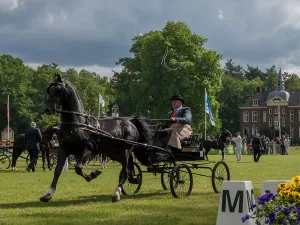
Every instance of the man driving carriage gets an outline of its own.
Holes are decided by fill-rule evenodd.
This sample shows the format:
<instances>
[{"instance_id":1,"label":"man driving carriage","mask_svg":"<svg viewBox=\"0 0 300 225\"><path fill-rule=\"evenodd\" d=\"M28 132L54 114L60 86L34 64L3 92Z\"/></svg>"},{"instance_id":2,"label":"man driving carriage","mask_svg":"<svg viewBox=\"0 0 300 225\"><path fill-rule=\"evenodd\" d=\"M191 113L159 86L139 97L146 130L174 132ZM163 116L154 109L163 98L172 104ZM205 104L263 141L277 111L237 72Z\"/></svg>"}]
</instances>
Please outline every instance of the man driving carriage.
<instances>
[{"instance_id":1,"label":"man driving carriage","mask_svg":"<svg viewBox=\"0 0 300 225\"><path fill-rule=\"evenodd\" d=\"M190 138L192 134L192 113L190 108L188 107L183 107L184 102L183 98L179 95L175 95L171 98L172 104L172 106L173 110L168 112L167 117L168 121L164 124L163 128L168 128L171 130L170 137L168 143L168 148L172 150L173 151L181 151L182 149L181 142Z\"/></svg>"}]
</instances>

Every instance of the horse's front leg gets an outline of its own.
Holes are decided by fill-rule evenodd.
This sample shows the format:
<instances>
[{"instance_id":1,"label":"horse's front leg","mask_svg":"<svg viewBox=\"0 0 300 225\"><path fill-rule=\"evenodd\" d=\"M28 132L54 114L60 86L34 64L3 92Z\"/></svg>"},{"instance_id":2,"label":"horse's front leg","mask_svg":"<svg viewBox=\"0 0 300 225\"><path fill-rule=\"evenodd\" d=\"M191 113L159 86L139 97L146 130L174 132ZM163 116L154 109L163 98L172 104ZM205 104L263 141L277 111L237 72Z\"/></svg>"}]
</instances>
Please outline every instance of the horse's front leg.
<instances>
[{"instance_id":1,"label":"horse's front leg","mask_svg":"<svg viewBox=\"0 0 300 225\"><path fill-rule=\"evenodd\" d=\"M107 159L105 154L101 154L101 163L102 169L107 168L106 165L106 161Z\"/></svg>"},{"instance_id":2,"label":"horse's front leg","mask_svg":"<svg viewBox=\"0 0 300 225\"><path fill-rule=\"evenodd\" d=\"M76 174L77 174L83 177L86 181L90 182L93 179L97 178L102 172L98 170L96 170L92 171L89 175L83 173L83 169L82 171L83 165L85 165L89 157L90 157L92 153L93 152L89 150L85 150L79 157L77 160L77 165L76 163L75 170Z\"/></svg>"},{"instance_id":3,"label":"horse's front leg","mask_svg":"<svg viewBox=\"0 0 300 225\"><path fill-rule=\"evenodd\" d=\"M64 149L60 149L58 152L58 160L54 173L54 175L50 188L43 197L40 198L40 201L45 202L49 202L47 201L51 200L53 194L56 190L56 187L57 183L62 171L64 165L67 157L68 157L68 155Z\"/></svg>"}]
</instances>

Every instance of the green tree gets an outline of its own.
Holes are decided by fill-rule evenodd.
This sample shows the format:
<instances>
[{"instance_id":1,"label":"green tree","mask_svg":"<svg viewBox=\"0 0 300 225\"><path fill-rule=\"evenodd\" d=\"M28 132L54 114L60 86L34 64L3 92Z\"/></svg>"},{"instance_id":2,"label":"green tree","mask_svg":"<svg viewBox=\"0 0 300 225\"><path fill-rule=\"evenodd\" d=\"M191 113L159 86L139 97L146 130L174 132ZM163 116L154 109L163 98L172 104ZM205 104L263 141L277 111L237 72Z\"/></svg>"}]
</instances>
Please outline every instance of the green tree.
<instances>
[{"instance_id":1,"label":"green tree","mask_svg":"<svg viewBox=\"0 0 300 225\"><path fill-rule=\"evenodd\" d=\"M242 66L239 65L235 66L233 61L234 60L230 59L225 63L224 74L230 76L237 78L241 78L240 79L244 78L245 74L243 73L245 73L242 67Z\"/></svg>"},{"instance_id":2,"label":"green tree","mask_svg":"<svg viewBox=\"0 0 300 225\"><path fill-rule=\"evenodd\" d=\"M203 131L204 127L204 90L206 87L209 96L217 128L221 126L218 116L219 103L216 100L221 88L221 79L223 74L223 70L220 65L221 55L214 51L205 49L203 45L207 42L207 39L192 33L188 26L182 22L168 22L166 26L160 31L152 31L141 36L133 37L133 44L130 51L134 56L120 59L116 64L124 66L122 72L115 74L112 82L116 92L118 102L123 111L129 114L137 114L146 115L149 110L152 118L164 118L165 114L170 108L170 97L176 93L181 94L186 100L186 105L192 108L194 121L194 129Z\"/></svg>"},{"instance_id":3,"label":"green tree","mask_svg":"<svg viewBox=\"0 0 300 225\"><path fill-rule=\"evenodd\" d=\"M278 75L278 71L277 73L276 68L274 64L272 67L266 69L266 71L264 81L264 85L267 90L270 91L276 90Z\"/></svg>"}]
</instances>

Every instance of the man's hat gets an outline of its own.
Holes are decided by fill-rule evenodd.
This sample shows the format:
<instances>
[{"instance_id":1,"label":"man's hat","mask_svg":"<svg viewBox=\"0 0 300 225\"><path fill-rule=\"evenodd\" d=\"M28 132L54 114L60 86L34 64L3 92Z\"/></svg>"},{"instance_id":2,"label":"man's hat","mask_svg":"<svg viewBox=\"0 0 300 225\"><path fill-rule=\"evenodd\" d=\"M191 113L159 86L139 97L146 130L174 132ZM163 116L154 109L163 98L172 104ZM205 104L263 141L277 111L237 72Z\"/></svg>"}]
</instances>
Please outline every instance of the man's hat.
<instances>
[{"instance_id":1,"label":"man's hat","mask_svg":"<svg viewBox=\"0 0 300 225\"><path fill-rule=\"evenodd\" d=\"M178 95L174 95L171 99L172 100L181 100L184 105L184 101L182 97L183 96Z\"/></svg>"}]
</instances>

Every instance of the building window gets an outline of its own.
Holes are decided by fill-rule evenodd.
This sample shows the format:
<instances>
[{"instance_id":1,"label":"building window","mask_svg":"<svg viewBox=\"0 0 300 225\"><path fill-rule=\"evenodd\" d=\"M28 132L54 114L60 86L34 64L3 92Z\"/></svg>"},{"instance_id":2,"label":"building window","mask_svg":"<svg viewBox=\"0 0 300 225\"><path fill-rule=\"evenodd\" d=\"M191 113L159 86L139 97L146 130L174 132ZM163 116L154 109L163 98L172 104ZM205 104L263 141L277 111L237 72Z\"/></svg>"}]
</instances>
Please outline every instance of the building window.
<instances>
[{"instance_id":1,"label":"building window","mask_svg":"<svg viewBox=\"0 0 300 225\"><path fill-rule=\"evenodd\" d=\"M264 112L263 110L263 122L267 122L267 120L266 115L267 115L265 110Z\"/></svg>"},{"instance_id":2,"label":"building window","mask_svg":"<svg viewBox=\"0 0 300 225\"><path fill-rule=\"evenodd\" d=\"M295 128L291 127L290 134L290 138L293 138L294 136L294 129Z\"/></svg>"},{"instance_id":3,"label":"building window","mask_svg":"<svg viewBox=\"0 0 300 225\"><path fill-rule=\"evenodd\" d=\"M258 106L258 101L259 100L255 99L253 101L253 106Z\"/></svg>"},{"instance_id":4,"label":"building window","mask_svg":"<svg viewBox=\"0 0 300 225\"><path fill-rule=\"evenodd\" d=\"M285 118L283 116L282 121L282 126L285 126Z\"/></svg>"},{"instance_id":5,"label":"building window","mask_svg":"<svg viewBox=\"0 0 300 225\"><path fill-rule=\"evenodd\" d=\"M274 126L277 128L279 128L279 124L280 126L279 121L280 120L275 119L277 120L274 120Z\"/></svg>"},{"instance_id":6,"label":"building window","mask_svg":"<svg viewBox=\"0 0 300 225\"><path fill-rule=\"evenodd\" d=\"M282 108L282 114L285 114L285 108ZM299 112L300 114L300 111Z\"/></svg>"},{"instance_id":7,"label":"building window","mask_svg":"<svg viewBox=\"0 0 300 225\"><path fill-rule=\"evenodd\" d=\"M272 114L272 109L270 107L269 112L269 114Z\"/></svg>"},{"instance_id":8,"label":"building window","mask_svg":"<svg viewBox=\"0 0 300 225\"><path fill-rule=\"evenodd\" d=\"M243 121L245 122L249 122L249 113L250 112L246 111L244 112L243 113Z\"/></svg>"},{"instance_id":9,"label":"building window","mask_svg":"<svg viewBox=\"0 0 300 225\"><path fill-rule=\"evenodd\" d=\"M294 122L294 111L292 109L290 112L290 122Z\"/></svg>"},{"instance_id":10,"label":"building window","mask_svg":"<svg viewBox=\"0 0 300 225\"><path fill-rule=\"evenodd\" d=\"M249 128L248 127L244 127L243 131L244 129L243 135L245 136L249 136Z\"/></svg>"},{"instance_id":11,"label":"building window","mask_svg":"<svg viewBox=\"0 0 300 225\"><path fill-rule=\"evenodd\" d=\"M275 114L278 114L278 108L276 107L274 111Z\"/></svg>"},{"instance_id":12,"label":"building window","mask_svg":"<svg viewBox=\"0 0 300 225\"><path fill-rule=\"evenodd\" d=\"M272 127L272 119L270 117L269 122L269 127Z\"/></svg>"},{"instance_id":13,"label":"building window","mask_svg":"<svg viewBox=\"0 0 300 225\"><path fill-rule=\"evenodd\" d=\"M258 112L257 111L253 111L252 114L252 122L257 122L258 120Z\"/></svg>"}]
</instances>

